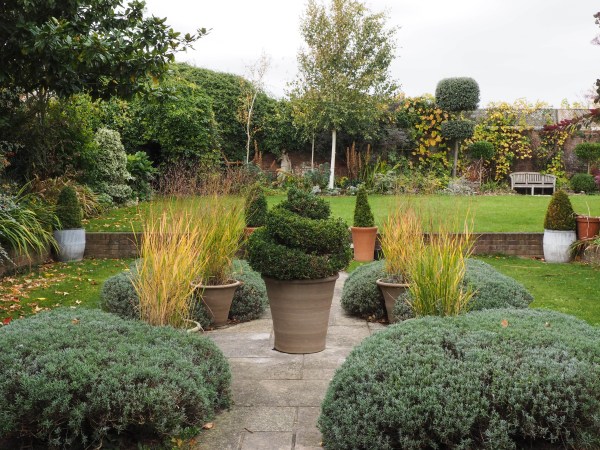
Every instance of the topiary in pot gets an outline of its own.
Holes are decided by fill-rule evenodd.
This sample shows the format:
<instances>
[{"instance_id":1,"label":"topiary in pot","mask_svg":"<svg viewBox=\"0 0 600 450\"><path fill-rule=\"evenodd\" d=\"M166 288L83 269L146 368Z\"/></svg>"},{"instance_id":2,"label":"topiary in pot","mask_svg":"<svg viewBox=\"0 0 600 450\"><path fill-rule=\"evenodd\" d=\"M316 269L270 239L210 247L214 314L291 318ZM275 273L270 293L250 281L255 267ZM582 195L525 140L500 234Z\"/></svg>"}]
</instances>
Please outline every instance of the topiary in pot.
<instances>
[{"instance_id":1,"label":"topiary in pot","mask_svg":"<svg viewBox=\"0 0 600 450\"><path fill-rule=\"evenodd\" d=\"M82 210L77 197L76 191L70 186L65 186L61 191L57 200L56 210L56 214L60 224L60 229L55 230L53 234L57 244L57 257L61 262L78 261L83 259L85 248L85 231L82 227Z\"/></svg>"},{"instance_id":2,"label":"topiary in pot","mask_svg":"<svg viewBox=\"0 0 600 450\"><path fill-rule=\"evenodd\" d=\"M557 263L568 262L571 258L570 246L576 239L575 227L576 225L575 213L568 195L563 190L558 190L553 195L548 206L544 222L544 236L543 241L544 257L547 262Z\"/></svg>"},{"instance_id":3,"label":"topiary in pot","mask_svg":"<svg viewBox=\"0 0 600 450\"><path fill-rule=\"evenodd\" d=\"M245 207L244 211L245 215L245 223L247 228L255 228L263 226L265 223L267 211L267 203L263 187L258 183L251 186L246 195L245 200Z\"/></svg>"},{"instance_id":4,"label":"topiary in pot","mask_svg":"<svg viewBox=\"0 0 600 450\"><path fill-rule=\"evenodd\" d=\"M365 187L361 185L358 190L356 198L354 213L354 225L351 229L354 252L354 258L356 261L367 262L374 260L375 247L377 235L377 228L374 223L374 218L368 200L367 192Z\"/></svg>"},{"instance_id":5,"label":"topiary in pot","mask_svg":"<svg viewBox=\"0 0 600 450\"><path fill-rule=\"evenodd\" d=\"M335 284L339 271L347 266L351 257L348 228L343 220L330 218L329 204L315 195L292 188L288 193L288 198L268 212L265 226L253 233L248 240L248 257L251 267L260 273L265 281L274 324L275 340L275 349L288 353L311 353L324 350L330 308Z\"/></svg>"}]
</instances>

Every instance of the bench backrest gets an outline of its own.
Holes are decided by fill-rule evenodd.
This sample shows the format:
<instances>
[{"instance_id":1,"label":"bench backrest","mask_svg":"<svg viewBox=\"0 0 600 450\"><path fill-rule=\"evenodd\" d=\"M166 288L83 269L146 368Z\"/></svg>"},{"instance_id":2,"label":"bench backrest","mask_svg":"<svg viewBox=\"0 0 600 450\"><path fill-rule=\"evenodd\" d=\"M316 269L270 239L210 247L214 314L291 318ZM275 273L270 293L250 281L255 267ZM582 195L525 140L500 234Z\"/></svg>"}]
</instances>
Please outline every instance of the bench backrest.
<instances>
[{"instance_id":1,"label":"bench backrest","mask_svg":"<svg viewBox=\"0 0 600 450\"><path fill-rule=\"evenodd\" d=\"M513 184L543 184L555 186L556 178L554 175L541 174L536 172L516 172L510 174L511 182Z\"/></svg>"}]
</instances>

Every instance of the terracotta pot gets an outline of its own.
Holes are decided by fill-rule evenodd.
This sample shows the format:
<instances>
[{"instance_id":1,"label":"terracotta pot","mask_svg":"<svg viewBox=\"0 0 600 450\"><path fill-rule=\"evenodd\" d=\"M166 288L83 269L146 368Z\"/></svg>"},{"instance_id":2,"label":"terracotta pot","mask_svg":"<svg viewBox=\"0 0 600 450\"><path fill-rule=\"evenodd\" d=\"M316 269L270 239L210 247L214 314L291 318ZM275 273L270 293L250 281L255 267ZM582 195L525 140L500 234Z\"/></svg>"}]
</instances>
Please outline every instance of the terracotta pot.
<instances>
[{"instance_id":1,"label":"terracotta pot","mask_svg":"<svg viewBox=\"0 0 600 450\"><path fill-rule=\"evenodd\" d=\"M575 231L548 230L544 230L543 245L544 258L547 263L565 263L571 261L571 244L576 241L576 235Z\"/></svg>"},{"instance_id":2,"label":"terracotta pot","mask_svg":"<svg viewBox=\"0 0 600 450\"><path fill-rule=\"evenodd\" d=\"M368 262L374 260L375 247L377 235L377 227L351 227L352 238L354 250L354 260L362 262Z\"/></svg>"},{"instance_id":3,"label":"terracotta pot","mask_svg":"<svg viewBox=\"0 0 600 450\"><path fill-rule=\"evenodd\" d=\"M598 235L600 231L600 217L593 217L587 216L579 215L576 217L577 227L577 236L579 240L591 239Z\"/></svg>"},{"instance_id":4,"label":"terracotta pot","mask_svg":"<svg viewBox=\"0 0 600 450\"><path fill-rule=\"evenodd\" d=\"M395 318L393 312L394 306L397 299L400 295L407 291L409 285L401 283L393 283L387 282L382 279L378 279L376 282L382 292L384 298L386 310L388 318L389 323L395 323Z\"/></svg>"},{"instance_id":5,"label":"terracotta pot","mask_svg":"<svg viewBox=\"0 0 600 450\"><path fill-rule=\"evenodd\" d=\"M213 325L220 326L227 324L228 316L235 291L242 283L239 281L234 281L228 284L211 286L205 285L200 285L196 288L200 290L200 294L203 302L207 307L209 314L212 319Z\"/></svg>"},{"instance_id":6,"label":"terracotta pot","mask_svg":"<svg viewBox=\"0 0 600 450\"><path fill-rule=\"evenodd\" d=\"M319 352L325 349L330 310L336 281L339 275L326 278L313 280L280 280L264 277L273 321L274 333L274 348L281 352L298 354Z\"/></svg>"}]
</instances>

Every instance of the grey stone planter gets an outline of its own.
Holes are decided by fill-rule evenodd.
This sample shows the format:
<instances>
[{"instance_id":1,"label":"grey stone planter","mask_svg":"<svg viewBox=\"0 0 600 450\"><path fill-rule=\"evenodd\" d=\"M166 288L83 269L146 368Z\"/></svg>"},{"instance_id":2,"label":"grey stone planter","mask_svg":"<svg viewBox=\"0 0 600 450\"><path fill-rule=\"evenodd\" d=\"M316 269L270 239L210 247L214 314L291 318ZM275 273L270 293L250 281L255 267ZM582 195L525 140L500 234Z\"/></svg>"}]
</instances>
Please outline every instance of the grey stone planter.
<instances>
[{"instance_id":1,"label":"grey stone planter","mask_svg":"<svg viewBox=\"0 0 600 450\"><path fill-rule=\"evenodd\" d=\"M86 238L85 229L82 228L78 229L55 230L53 234L57 244L57 259L62 262L81 261L83 258L86 242Z\"/></svg>"}]
</instances>

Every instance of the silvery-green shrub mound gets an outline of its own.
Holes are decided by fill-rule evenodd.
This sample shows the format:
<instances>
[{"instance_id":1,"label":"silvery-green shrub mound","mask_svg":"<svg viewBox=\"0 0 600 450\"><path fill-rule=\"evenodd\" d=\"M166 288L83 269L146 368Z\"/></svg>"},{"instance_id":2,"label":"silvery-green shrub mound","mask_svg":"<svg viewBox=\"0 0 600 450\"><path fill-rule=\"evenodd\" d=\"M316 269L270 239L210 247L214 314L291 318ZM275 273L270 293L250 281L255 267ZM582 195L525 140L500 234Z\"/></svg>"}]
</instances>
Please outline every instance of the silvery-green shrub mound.
<instances>
[{"instance_id":1,"label":"silvery-green shrub mound","mask_svg":"<svg viewBox=\"0 0 600 450\"><path fill-rule=\"evenodd\" d=\"M476 292L470 304L470 310L476 310L500 308L526 308L534 299L524 286L513 279L502 274L485 262L469 258L467 262L467 269L463 283L470 286ZM341 301L344 310L350 314L362 317L385 318L384 300L380 290L376 284L376 280L385 276L384 267L384 261L376 261L359 267L349 275L344 285ZM402 314L398 314L399 318L407 316L404 306L400 305L403 309Z\"/></svg>"},{"instance_id":2,"label":"silvery-green shrub mound","mask_svg":"<svg viewBox=\"0 0 600 450\"><path fill-rule=\"evenodd\" d=\"M327 391L318 423L326 449L530 449L600 449L600 330L571 316L544 310L501 309L481 311L451 318L428 317L406 321L392 326L368 338L355 348L335 375Z\"/></svg>"},{"instance_id":3,"label":"silvery-green shrub mound","mask_svg":"<svg viewBox=\"0 0 600 450\"><path fill-rule=\"evenodd\" d=\"M227 361L220 350L209 338L168 327L154 327L139 321L125 320L115 315L96 310L61 308L14 322L0 329L0 443L4 440L41 445L45 448L98 448L108 441L114 443L124 436L133 441L151 439L165 441L171 436L192 431L213 418L216 411L229 406L231 401L230 389L231 375Z\"/></svg>"}]
</instances>

